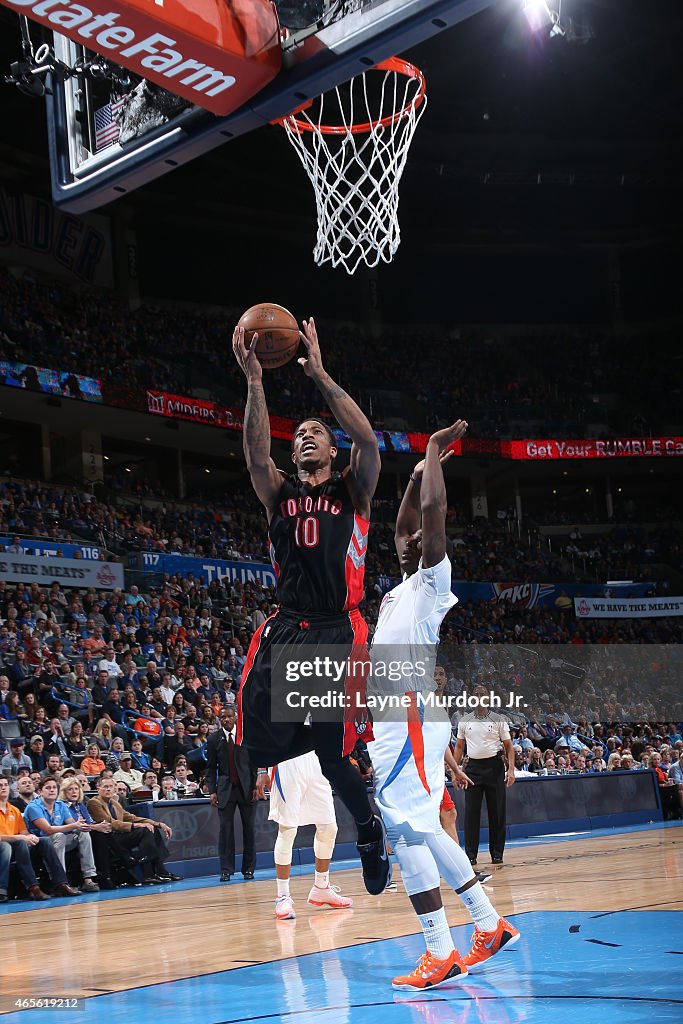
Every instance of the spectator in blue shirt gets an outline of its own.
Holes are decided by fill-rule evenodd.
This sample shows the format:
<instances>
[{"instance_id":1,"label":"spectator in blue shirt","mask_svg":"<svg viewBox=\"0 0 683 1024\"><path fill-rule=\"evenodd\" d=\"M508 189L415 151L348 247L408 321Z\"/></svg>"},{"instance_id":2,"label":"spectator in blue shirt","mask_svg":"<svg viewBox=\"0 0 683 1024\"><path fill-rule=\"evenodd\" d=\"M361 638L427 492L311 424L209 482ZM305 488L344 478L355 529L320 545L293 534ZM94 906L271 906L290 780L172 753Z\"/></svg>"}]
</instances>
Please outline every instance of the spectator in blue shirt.
<instances>
[{"instance_id":1,"label":"spectator in blue shirt","mask_svg":"<svg viewBox=\"0 0 683 1024\"><path fill-rule=\"evenodd\" d=\"M557 752L561 746L566 746L570 749L580 753L584 746L584 744L576 734L573 724L567 724L562 727L562 734L554 745Z\"/></svg>"},{"instance_id":2,"label":"spectator in blue shirt","mask_svg":"<svg viewBox=\"0 0 683 1024\"><path fill-rule=\"evenodd\" d=\"M521 747L522 751L529 750L533 751L534 747L533 741L528 738L527 726L521 726L519 730L519 735L515 742L519 746Z\"/></svg>"},{"instance_id":3,"label":"spectator in blue shirt","mask_svg":"<svg viewBox=\"0 0 683 1024\"><path fill-rule=\"evenodd\" d=\"M151 757L142 750L142 741L136 737L131 744L131 750L133 765L133 767L142 771L143 772L151 767Z\"/></svg>"},{"instance_id":4,"label":"spectator in blue shirt","mask_svg":"<svg viewBox=\"0 0 683 1024\"><path fill-rule=\"evenodd\" d=\"M24 752L25 740L21 737L14 737L10 739L10 752L4 756L0 762L0 769L4 771L9 771L15 777L20 767L27 767L32 770L31 758Z\"/></svg>"},{"instance_id":5,"label":"spectator in blue shirt","mask_svg":"<svg viewBox=\"0 0 683 1024\"><path fill-rule=\"evenodd\" d=\"M29 832L41 839L46 838L50 840L64 871L66 850L77 847L85 882L83 888L84 892L100 891L94 880L97 873L93 857L92 847L87 824L74 818L67 804L58 799L59 786L56 779L48 777L41 781L39 788L39 795L29 803L24 813L24 819ZM79 895L78 890L73 889L65 895Z\"/></svg>"},{"instance_id":6,"label":"spectator in blue shirt","mask_svg":"<svg viewBox=\"0 0 683 1024\"><path fill-rule=\"evenodd\" d=\"M132 585L129 593L126 597L125 602L126 606L136 606L140 603L144 604L144 598L139 594L139 590L136 585Z\"/></svg>"}]
</instances>

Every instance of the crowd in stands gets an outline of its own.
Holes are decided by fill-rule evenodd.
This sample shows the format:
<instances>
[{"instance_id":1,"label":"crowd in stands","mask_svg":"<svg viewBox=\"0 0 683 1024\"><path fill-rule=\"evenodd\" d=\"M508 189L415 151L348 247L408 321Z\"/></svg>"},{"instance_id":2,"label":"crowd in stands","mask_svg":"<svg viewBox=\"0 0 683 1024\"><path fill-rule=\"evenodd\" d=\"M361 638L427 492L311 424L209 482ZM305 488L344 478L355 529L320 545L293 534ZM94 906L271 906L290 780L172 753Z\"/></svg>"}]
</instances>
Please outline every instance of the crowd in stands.
<instances>
[{"instance_id":1,"label":"crowd in stands","mask_svg":"<svg viewBox=\"0 0 683 1024\"><path fill-rule=\"evenodd\" d=\"M0 482L0 534L12 539L11 547L22 548L22 537L52 541L93 541L121 556L129 552L150 551L236 560L268 562L267 529L263 511L251 489L224 496L221 502L181 503L108 492L105 498L77 488L57 487L30 481L9 480ZM683 545L680 529L670 525L648 530L638 525L616 526L607 534L583 534L573 526L566 535L553 537L550 545L538 532L517 534L516 524L480 521L469 525L454 511L449 529L454 543L453 576L456 580L535 582L576 582L605 581L611 578L652 580L651 565L663 563L683 572ZM397 575L392 528L397 503L385 500L370 533L366 572L370 593L380 579L377 591L381 596Z\"/></svg>"},{"instance_id":2,"label":"crowd in stands","mask_svg":"<svg viewBox=\"0 0 683 1024\"><path fill-rule=\"evenodd\" d=\"M207 586L190 577L169 576L163 586L143 592L133 584L125 591L97 592L0 581L0 722L14 724L14 735L0 739L0 772L11 776L9 799L23 812L27 831L39 843L63 833L69 839L57 842L57 861L43 858L56 894L72 887L63 871L66 851L79 853L84 892L114 885L112 862L118 857L133 878L150 883L170 877L164 867L164 835L151 824L155 846L136 861L106 827L125 813L131 829L145 830L145 821L134 814L135 799L170 800L205 795L203 748L223 706L234 704L251 636L275 607L275 593L258 582L214 581ZM683 754L678 660L665 654L680 651L683 633L676 619L579 622L563 607L525 609L506 604L461 603L445 619L439 656L448 670L447 694L454 698L484 682L502 695L512 690L526 695L525 710L513 718L518 772L530 778L539 773L598 771L647 767L654 769L671 817L681 813ZM35 800L55 824L55 801L63 803L61 832L45 831L43 810L36 819ZM25 886L34 899L45 897L39 883L25 863ZM616 662L622 644L639 644L647 663L630 656ZM379 595L370 593L364 607L372 627L376 619ZM372 773L361 747L354 759ZM544 661L530 645L547 645L535 648L552 656ZM589 649L592 657L581 663L581 647ZM645 647L652 643L673 644L662 648Z\"/></svg>"},{"instance_id":3,"label":"crowd in stands","mask_svg":"<svg viewBox=\"0 0 683 1024\"><path fill-rule=\"evenodd\" d=\"M390 419L406 419L397 429L430 430L451 420L453 409L465 408L475 436L510 437L520 428L532 431L534 424L566 437L585 437L589 423L602 423L602 435L663 433L677 415L681 399L667 372L671 339L670 331L648 332L646 345L641 337L612 339L604 331L574 328L539 335L494 329L438 327L387 327L380 339L367 340L358 326L321 323L321 338L327 369L360 400L378 429L391 426ZM43 283L28 275L20 277L0 268L0 358L101 378L105 397L153 388L187 396L196 388L212 391L216 399L230 405L244 400L244 381L228 347L232 326L242 311L239 306L219 312L148 304L131 313L121 310L110 292L71 288L60 282ZM297 419L315 412L327 415L313 386L306 376L289 366L269 374L267 384L272 412ZM405 399L405 381L420 381L414 395ZM402 408L396 410L388 391L402 394ZM444 374L443 366L458 366L455 375Z\"/></svg>"}]
</instances>

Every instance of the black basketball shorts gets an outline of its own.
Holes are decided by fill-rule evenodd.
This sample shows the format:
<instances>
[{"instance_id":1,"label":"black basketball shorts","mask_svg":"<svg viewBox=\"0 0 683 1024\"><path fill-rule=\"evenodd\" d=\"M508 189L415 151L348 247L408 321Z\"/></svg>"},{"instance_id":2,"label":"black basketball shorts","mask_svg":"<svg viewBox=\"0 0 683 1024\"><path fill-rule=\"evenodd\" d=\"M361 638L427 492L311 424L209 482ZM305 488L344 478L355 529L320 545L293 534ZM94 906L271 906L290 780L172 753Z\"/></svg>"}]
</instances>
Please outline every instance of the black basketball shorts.
<instances>
[{"instance_id":1,"label":"black basketball shorts","mask_svg":"<svg viewBox=\"0 0 683 1024\"><path fill-rule=\"evenodd\" d=\"M307 617L281 608L261 625L252 638L244 668L238 700L238 742L246 746L254 767L264 768L314 750L321 759L340 759L350 753L360 736L365 742L372 738L371 728L365 715L358 712L355 697L347 711L340 710L336 721L315 722L315 714L310 726L304 724L309 710L301 709L299 721L272 721L272 689L273 649L275 645L306 648L301 657L307 660L315 659L316 651L333 645L357 651L365 649L368 635L367 625L357 608L334 618ZM345 679L345 692L365 684Z\"/></svg>"}]
</instances>

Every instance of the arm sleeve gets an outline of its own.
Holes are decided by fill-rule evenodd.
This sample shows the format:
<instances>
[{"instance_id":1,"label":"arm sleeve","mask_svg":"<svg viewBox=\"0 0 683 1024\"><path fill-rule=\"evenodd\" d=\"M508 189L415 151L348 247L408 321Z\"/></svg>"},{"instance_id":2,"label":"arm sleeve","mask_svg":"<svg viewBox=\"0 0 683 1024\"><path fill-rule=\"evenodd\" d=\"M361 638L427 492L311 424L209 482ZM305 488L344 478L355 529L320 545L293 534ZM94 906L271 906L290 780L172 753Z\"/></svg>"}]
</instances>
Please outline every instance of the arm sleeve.
<instances>
[{"instance_id":1,"label":"arm sleeve","mask_svg":"<svg viewBox=\"0 0 683 1024\"><path fill-rule=\"evenodd\" d=\"M510 729L507 721L500 722L499 730L499 734L501 741L505 741L511 739Z\"/></svg>"},{"instance_id":2,"label":"arm sleeve","mask_svg":"<svg viewBox=\"0 0 683 1024\"><path fill-rule=\"evenodd\" d=\"M23 815L27 829L34 834L40 834L39 830L34 826L34 822L38 817L42 817L42 810L29 803Z\"/></svg>"},{"instance_id":3,"label":"arm sleeve","mask_svg":"<svg viewBox=\"0 0 683 1024\"><path fill-rule=\"evenodd\" d=\"M211 795L217 791L216 773L217 755L217 750L216 743L211 739L207 742L206 749L207 763L205 775L209 792Z\"/></svg>"},{"instance_id":4,"label":"arm sleeve","mask_svg":"<svg viewBox=\"0 0 683 1024\"><path fill-rule=\"evenodd\" d=\"M446 555L441 562L430 568L419 568L416 575L415 621L421 622L430 616L439 602L443 607L444 601L448 600L451 607L457 603L457 598L451 593L451 563Z\"/></svg>"},{"instance_id":5,"label":"arm sleeve","mask_svg":"<svg viewBox=\"0 0 683 1024\"><path fill-rule=\"evenodd\" d=\"M156 826L159 823L152 819L145 817L135 815L124 809L122 810L123 817L123 821L131 825L135 823L148 823Z\"/></svg>"},{"instance_id":6,"label":"arm sleeve","mask_svg":"<svg viewBox=\"0 0 683 1024\"><path fill-rule=\"evenodd\" d=\"M465 724L462 720L458 723L457 730L457 739L466 740Z\"/></svg>"},{"instance_id":7,"label":"arm sleeve","mask_svg":"<svg viewBox=\"0 0 683 1024\"><path fill-rule=\"evenodd\" d=\"M105 821L110 823L114 832L129 832L131 827L129 822L112 817L107 806L99 798L94 798L88 802L87 807L94 820L99 823Z\"/></svg>"},{"instance_id":8,"label":"arm sleeve","mask_svg":"<svg viewBox=\"0 0 683 1024\"><path fill-rule=\"evenodd\" d=\"M451 575L452 571L451 562L446 554L440 563L429 568L420 567L417 574L424 585L432 588L434 593L440 595L451 594Z\"/></svg>"}]
</instances>

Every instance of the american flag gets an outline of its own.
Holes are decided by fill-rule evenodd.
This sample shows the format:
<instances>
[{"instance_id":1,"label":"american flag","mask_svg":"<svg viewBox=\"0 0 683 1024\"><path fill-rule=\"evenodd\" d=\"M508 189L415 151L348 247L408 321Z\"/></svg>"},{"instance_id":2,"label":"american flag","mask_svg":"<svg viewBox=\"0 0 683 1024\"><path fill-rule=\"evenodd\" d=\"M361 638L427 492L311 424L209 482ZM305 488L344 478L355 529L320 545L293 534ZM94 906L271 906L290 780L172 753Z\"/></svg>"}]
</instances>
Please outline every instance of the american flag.
<instances>
[{"instance_id":1,"label":"american flag","mask_svg":"<svg viewBox=\"0 0 683 1024\"><path fill-rule=\"evenodd\" d=\"M95 131L95 148L97 152L114 144L119 139L120 129L115 120L115 115L121 109L125 97L119 97L112 100L104 106L95 111L94 117Z\"/></svg>"}]
</instances>

